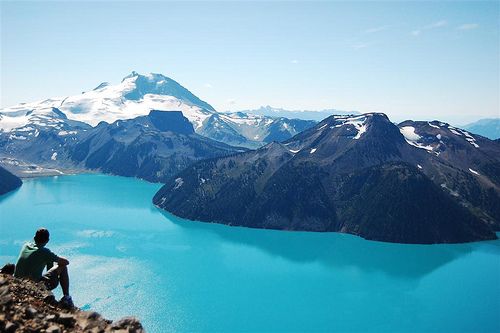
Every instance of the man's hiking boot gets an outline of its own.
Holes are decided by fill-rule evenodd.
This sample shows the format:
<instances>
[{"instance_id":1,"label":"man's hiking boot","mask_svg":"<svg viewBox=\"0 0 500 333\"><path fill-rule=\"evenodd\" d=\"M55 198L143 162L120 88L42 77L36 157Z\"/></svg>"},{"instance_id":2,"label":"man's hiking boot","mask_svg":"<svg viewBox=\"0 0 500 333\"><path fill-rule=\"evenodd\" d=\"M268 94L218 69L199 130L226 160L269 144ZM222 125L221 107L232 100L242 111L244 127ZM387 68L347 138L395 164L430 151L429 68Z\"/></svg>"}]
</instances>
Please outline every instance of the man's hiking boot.
<instances>
[{"instance_id":1,"label":"man's hiking boot","mask_svg":"<svg viewBox=\"0 0 500 333\"><path fill-rule=\"evenodd\" d=\"M60 299L59 304L63 306L64 307L69 308L73 308L74 306L73 300L72 300L71 296L67 295L68 296L64 296Z\"/></svg>"}]
</instances>

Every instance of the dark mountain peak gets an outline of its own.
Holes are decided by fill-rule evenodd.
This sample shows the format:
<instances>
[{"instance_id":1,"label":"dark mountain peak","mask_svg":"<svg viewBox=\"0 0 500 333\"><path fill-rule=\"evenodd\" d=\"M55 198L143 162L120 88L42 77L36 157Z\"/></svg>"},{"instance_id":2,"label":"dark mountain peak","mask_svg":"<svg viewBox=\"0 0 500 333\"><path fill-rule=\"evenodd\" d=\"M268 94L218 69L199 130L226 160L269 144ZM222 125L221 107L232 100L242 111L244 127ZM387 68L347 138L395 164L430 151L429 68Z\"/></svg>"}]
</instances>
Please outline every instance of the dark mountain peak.
<instances>
[{"instance_id":1,"label":"dark mountain peak","mask_svg":"<svg viewBox=\"0 0 500 333\"><path fill-rule=\"evenodd\" d=\"M174 134L190 135L195 133L192 125L187 118L184 117L181 111L157 110L151 110L147 116L142 116L131 119L122 120L118 120L110 124L101 121L95 128L110 134L112 136L118 137L127 141L137 138L146 132L156 131L161 132L171 132Z\"/></svg>"},{"instance_id":2,"label":"dark mountain peak","mask_svg":"<svg viewBox=\"0 0 500 333\"><path fill-rule=\"evenodd\" d=\"M284 145L278 142L274 141L259 149L260 152L270 156L275 156L284 154L291 155L292 157L292 152Z\"/></svg>"},{"instance_id":3,"label":"dark mountain peak","mask_svg":"<svg viewBox=\"0 0 500 333\"><path fill-rule=\"evenodd\" d=\"M324 119L325 120L338 122L341 121L345 121L365 119L374 119L381 120L390 121L386 114L382 113L372 112L370 113L356 114L352 114L332 115Z\"/></svg>"},{"instance_id":4,"label":"dark mountain peak","mask_svg":"<svg viewBox=\"0 0 500 333\"><path fill-rule=\"evenodd\" d=\"M365 113L367 114L355 115L333 115L325 119L316 125L314 128L323 130L330 129L330 133L335 135L341 132L343 135L352 137L354 139L360 139L368 130L373 131L378 129L376 128L387 127L395 127L386 115L382 113Z\"/></svg>"},{"instance_id":5,"label":"dark mountain peak","mask_svg":"<svg viewBox=\"0 0 500 333\"><path fill-rule=\"evenodd\" d=\"M369 114L341 116L339 115L334 115L327 118L310 129L302 132L285 142L288 148L295 152L299 151L304 158L309 155L304 156L304 151L308 151L310 155L321 157L332 161L341 155L353 149L359 151L363 150L365 157L370 155L385 156L399 155L398 150L398 146L404 143L404 139L396 126L389 120L385 114L379 113L367 113Z\"/></svg>"},{"instance_id":6,"label":"dark mountain peak","mask_svg":"<svg viewBox=\"0 0 500 333\"><path fill-rule=\"evenodd\" d=\"M187 135L195 133L192 125L186 117L184 117L181 111L169 111L151 110L148 116L151 122L156 128L162 132L171 131L176 133L183 134Z\"/></svg>"}]
</instances>

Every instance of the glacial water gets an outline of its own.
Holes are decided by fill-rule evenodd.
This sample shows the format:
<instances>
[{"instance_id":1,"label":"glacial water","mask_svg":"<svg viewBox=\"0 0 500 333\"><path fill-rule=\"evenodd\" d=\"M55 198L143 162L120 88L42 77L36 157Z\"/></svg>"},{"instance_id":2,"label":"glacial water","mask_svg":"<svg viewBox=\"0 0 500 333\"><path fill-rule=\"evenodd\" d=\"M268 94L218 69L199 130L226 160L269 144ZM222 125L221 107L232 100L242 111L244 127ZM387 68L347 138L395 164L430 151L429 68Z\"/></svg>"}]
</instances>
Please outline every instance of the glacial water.
<instances>
[{"instance_id":1,"label":"glacial water","mask_svg":"<svg viewBox=\"0 0 500 333\"><path fill-rule=\"evenodd\" d=\"M149 332L210 331L221 332L323 331L404 332L500 332L500 241L493 241L454 245L403 245L367 241L350 235L318 233L285 232L239 228L183 220L160 211L151 204L151 198L160 186L135 179L98 175L76 175L25 180L23 187L13 193L0 197L0 263L15 261L21 244L31 238L35 229L43 225L51 231L50 249L69 258L72 294L77 305L85 309L95 310L112 319L127 315L138 316Z\"/></svg>"}]
</instances>

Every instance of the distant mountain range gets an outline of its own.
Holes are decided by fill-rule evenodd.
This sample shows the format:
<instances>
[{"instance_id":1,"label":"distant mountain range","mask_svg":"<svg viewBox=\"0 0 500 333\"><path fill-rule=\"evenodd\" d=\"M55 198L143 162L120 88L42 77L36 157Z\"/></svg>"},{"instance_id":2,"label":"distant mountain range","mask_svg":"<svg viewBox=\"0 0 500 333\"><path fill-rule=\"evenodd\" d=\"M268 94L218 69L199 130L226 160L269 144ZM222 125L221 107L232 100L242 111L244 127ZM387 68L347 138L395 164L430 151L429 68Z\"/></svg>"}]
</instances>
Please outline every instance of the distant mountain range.
<instances>
[{"instance_id":1,"label":"distant mountain range","mask_svg":"<svg viewBox=\"0 0 500 333\"><path fill-rule=\"evenodd\" d=\"M271 143L257 150L200 162L189 167L169 180L153 199L154 204L178 216L189 219L250 227L287 230L334 231L356 234L368 239L404 243L427 243L460 242L497 238L493 230L500 230L500 144L441 122L422 122L406 121L396 126L385 115L376 113L357 116L332 116L282 143Z\"/></svg>"},{"instance_id":2,"label":"distant mountain range","mask_svg":"<svg viewBox=\"0 0 500 333\"><path fill-rule=\"evenodd\" d=\"M500 118L493 118L491 119L482 119L470 124L463 126L463 128L473 133L478 134L491 139L495 140L500 138Z\"/></svg>"},{"instance_id":3,"label":"distant mountain range","mask_svg":"<svg viewBox=\"0 0 500 333\"><path fill-rule=\"evenodd\" d=\"M0 147L4 153L2 157L14 158L48 168L78 170L93 170L117 175L137 177L154 182L162 181L175 174L194 162L203 159L226 155L247 150L243 148L237 148L196 134L191 123L178 111L165 112L152 110L148 115L125 120L117 120L110 124L101 121L95 128L82 122L70 121L72 127L67 129L68 121L58 109L44 110L43 116L50 115L47 119L38 114L36 122L31 121L24 127L18 128L14 131L4 133L0 132Z\"/></svg>"},{"instance_id":4,"label":"distant mountain range","mask_svg":"<svg viewBox=\"0 0 500 333\"><path fill-rule=\"evenodd\" d=\"M277 117L260 116L241 113L222 114L217 112L211 105L199 98L175 81L161 74L154 74L142 75L134 71L118 84L112 85L106 82L100 84L94 89L75 96L52 98L37 102L29 103L24 103L11 107L0 109L0 131L9 132L13 135L20 137L16 132L39 124L37 117L42 117L45 124L50 123L54 125L64 119L65 127L62 131L78 131L78 129L67 130L72 121L95 126L102 121L112 123L118 120L131 119L141 116L148 115L151 110L167 110L180 111L193 125L195 132L205 136L228 144L253 148L259 147L277 138L289 138L306 128L313 126L317 122ZM51 111L56 109L58 114Z\"/></svg>"},{"instance_id":5,"label":"distant mountain range","mask_svg":"<svg viewBox=\"0 0 500 333\"><path fill-rule=\"evenodd\" d=\"M281 108L276 108L268 105L266 106L261 106L260 108L251 110L243 110L239 112L245 113L264 116L271 117L282 117L292 119L298 119L320 121L332 115L354 115L360 113L356 111L344 111L333 109L327 109L318 111L298 110L288 110Z\"/></svg>"},{"instance_id":6,"label":"distant mountain range","mask_svg":"<svg viewBox=\"0 0 500 333\"><path fill-rule=\"evenodd\" d=\"M115 86L104 82L94 89L79 95L21 104L0 110L0 163L12 170L25 170L25 174L58 174L62 171L93 171L145 179L149 181L166 183L153 199L156 205L182 217L204 221L260 228L317 231L339 231L377 240L410 243L460 242L496 238L494 231L500 229L500 143L438 121L429 122L407 121L395 126L384 114L333 115L322 121L284 118L298 113L304 118L313 117L313 111L289 111L267 107L247 112L221 113L173 80L160 74L141 75L134 72ZM10 190L20 185L20 181L4 169L0 169L0 191ZM325 114L340 111L324 110Z\"/></svg>"}]
</instances>

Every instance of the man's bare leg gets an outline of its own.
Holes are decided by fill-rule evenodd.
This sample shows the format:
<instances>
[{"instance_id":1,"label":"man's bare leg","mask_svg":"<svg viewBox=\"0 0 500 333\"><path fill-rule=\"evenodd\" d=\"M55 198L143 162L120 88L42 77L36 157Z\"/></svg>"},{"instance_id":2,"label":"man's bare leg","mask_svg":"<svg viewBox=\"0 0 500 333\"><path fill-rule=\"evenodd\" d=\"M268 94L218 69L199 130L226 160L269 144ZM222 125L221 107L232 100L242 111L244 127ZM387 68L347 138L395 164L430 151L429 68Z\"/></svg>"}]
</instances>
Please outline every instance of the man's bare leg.
<instances>
[{"instance_id":1,"label":"man's bare leg","mask_svg":"<svg viewBox=\"0 0 500 333\"><path fill-rule=\"evenodd\" d=\"M59 280L63 293L64 296L69 296L69 277L68 270L66 265L62 265L64 266L58 266L58 272Z\"/></svg>"}]
</instances>

